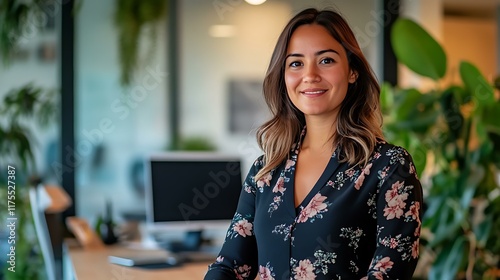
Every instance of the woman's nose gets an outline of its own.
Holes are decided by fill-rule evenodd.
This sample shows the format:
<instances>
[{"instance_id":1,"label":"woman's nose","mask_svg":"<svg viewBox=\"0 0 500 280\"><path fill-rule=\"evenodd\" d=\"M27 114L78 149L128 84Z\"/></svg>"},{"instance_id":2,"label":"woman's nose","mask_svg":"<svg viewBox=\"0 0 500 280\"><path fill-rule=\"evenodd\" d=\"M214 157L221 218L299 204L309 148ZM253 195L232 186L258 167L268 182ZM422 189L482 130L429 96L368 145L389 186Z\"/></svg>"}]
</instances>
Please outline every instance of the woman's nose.
<instances>
[{"instance_id":1,"label":"woman's nose","mask_svg":"<svg viewBox=\"0 0 500 280\"><path fill-rule=\"evenodd\" d=\"M317 82L321 79L319 75L317 66L313 64L311 64L305 67L304 78L303 77L304 82L309 82L309 83L313 82Z\"/></svg>"}]
</instances>

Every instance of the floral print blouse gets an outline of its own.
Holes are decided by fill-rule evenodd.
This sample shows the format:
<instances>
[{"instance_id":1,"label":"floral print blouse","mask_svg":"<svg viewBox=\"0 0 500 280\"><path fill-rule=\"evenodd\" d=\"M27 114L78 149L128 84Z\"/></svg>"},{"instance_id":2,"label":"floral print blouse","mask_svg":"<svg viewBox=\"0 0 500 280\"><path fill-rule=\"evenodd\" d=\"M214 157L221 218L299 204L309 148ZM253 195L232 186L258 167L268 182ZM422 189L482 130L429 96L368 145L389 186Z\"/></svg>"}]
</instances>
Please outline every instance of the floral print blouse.
<instances>
[{"instance_id":1,"label":"floral print blouse","mask_svg":"<svg viewBox=\"0 0 500 280\"><path fill-rule=\"evenodd\" d=\"M378 143L366 166L350 166L345 162L340 162L341 153L339 147L333 154L323 173L311 191L297 208L294 204L294 179L295 165L300 149L300 140L292 149L288 160L257 181L253 178L264 165L262 156L255 161L244 182L238 206L219 256L208 268L204 280L237 279L255 279L258 273L261 280L286 279L306 280L315 279L411 279L417 263L419 254L419 240L421 224L422 189L411 157L405 149L383 142Z\"/></svg>"}]
</instances>

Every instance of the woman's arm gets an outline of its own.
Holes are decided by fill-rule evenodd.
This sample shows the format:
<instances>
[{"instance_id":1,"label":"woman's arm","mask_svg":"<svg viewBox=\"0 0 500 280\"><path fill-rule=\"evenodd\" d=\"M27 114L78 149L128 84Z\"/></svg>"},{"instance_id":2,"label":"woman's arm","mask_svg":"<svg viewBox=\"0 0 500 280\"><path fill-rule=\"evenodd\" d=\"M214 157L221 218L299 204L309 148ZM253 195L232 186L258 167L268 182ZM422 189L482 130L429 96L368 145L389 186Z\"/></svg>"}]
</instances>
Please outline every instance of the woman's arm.
<instances>
[{"instance_id":1,"label":"woman's arm","mask_svg":"<svg viewBox=\"0 0 500 280\"><path fill-rule=\"evenodd\" d=\"M216 261L210 265L206 274L204 280L247 279L255 279L258 270L257 259L257 247L253 227L255 211L255 201L256 187L254 177L261 166L261 157L255 161L244 182L236 212L227 232L224 244Z\"/></svg>"},{"instance_id":2,"label":"woman's arm","mask_svg":"<svg viewBox=\"0 0 500 280\"><path fill-rule=\"evenodd\" d=\"M406 150L400 147L393 147L385 153L389 158L389 163L385 170L379 171L380 186L377 201L377 248L374 254L366 279L411 279L417 264L419 255L419 245L423 200L422 188L411 157Z\"/></svg>"}]
</instances>

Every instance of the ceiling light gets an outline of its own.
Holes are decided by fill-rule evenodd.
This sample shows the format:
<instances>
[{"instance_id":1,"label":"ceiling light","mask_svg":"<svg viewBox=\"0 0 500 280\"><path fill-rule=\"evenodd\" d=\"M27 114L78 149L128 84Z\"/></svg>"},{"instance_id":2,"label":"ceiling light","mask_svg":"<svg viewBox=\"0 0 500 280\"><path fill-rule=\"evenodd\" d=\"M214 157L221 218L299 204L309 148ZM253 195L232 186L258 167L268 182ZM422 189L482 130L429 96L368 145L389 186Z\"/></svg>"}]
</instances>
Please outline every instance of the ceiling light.
<instances>
[{"instance_id":1,"label":"ceiling light","mask_svg":"<svg viewBox=\"0 0 500 280\"><path fill-rule=\"evenodd\" d=\"M267 0L245 0L248 4L255 5L259 5L265 2Z\"/></svg>"}]
</instances>

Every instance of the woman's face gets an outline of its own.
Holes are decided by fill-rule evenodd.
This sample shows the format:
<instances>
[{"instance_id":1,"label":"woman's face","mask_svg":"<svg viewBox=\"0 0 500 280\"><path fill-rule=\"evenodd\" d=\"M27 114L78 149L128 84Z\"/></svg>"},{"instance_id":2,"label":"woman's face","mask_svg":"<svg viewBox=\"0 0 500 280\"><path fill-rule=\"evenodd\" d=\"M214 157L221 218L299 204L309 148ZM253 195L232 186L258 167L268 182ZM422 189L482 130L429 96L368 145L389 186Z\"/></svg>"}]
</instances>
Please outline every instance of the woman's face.
<instances>
[{"instance_id":1,"label":"woman's face","mask_svg":"<svg viewBox=\"0 0 500 280\"><path fill-rule=\"evenodd\" d=\"M349 69L349 65L345 49L338 41L333 38L330 34L323 26L316 24L309 24L299 26L292 35L287 50L287 54L285 62L285 82L288 95L293 104L304 114L307 120L313 117L318 117L327 118L331 120L336 120L341 104L345 97L347 92L348 84L355 82L356 76L354 72Z\"/></svg>"}]
</instances>

